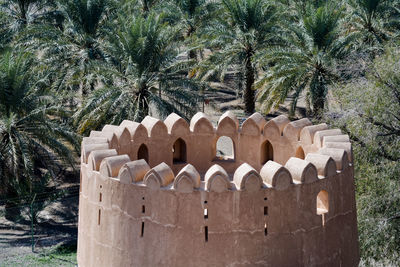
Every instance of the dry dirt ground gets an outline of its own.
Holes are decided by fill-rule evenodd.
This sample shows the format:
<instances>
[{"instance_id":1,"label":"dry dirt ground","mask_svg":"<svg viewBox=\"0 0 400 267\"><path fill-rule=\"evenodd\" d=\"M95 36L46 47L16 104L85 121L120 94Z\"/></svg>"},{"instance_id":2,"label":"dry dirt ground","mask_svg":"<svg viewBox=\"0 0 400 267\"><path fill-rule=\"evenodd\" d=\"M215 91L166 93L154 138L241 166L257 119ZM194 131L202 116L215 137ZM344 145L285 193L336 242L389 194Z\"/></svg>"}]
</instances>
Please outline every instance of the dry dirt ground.
<instances>
[{"instance_id":1,"label":"dry dirt ground","mask_svg":"<svg viewBox=\"0 0 400 267\"><path fill-rule=\"evenodd\" d=\"M27 217L28 208L23 209L23 217L18 223L10 222L0 215L0 267L11 266L76 266L74 246L76 250L78 207L78 195L76 192L76 184L70 184L67 188L73 189L74 193L70 194L47 206L44 210L39 213L38 223L34 226L33 230L34 236L33 240L34 246L34 253L32 253L32 231L31 224ZM0 212L4 211L2 206Z\"/></svg>"}]
</instances>

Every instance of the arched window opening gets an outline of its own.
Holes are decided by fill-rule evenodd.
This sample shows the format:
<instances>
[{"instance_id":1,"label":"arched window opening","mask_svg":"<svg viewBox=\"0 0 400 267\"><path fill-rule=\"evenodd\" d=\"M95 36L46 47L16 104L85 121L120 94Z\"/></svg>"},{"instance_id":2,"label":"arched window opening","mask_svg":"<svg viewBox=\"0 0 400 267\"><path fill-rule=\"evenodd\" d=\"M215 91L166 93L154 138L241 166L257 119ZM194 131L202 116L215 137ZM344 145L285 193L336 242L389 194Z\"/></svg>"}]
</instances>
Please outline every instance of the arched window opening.
<instances>
[{"instance_id":1,"label":"arched window opening","mask_svg":"<svg viewBox=\"0 0 400 267\"><path fill-rule=\"evenodd\" d=\"M325 216L329 211L329 199L328 192L324 190L321 190L317 196L317 214L322 216L322 224L324 227L326 220Z\"/></svg>"},{"instance_id":2,"label":"arched window opening","mask_svg":"<svg viewBox=\"0 0 400 267\"><path fill-rule=\"evenodd\" d=\"M220 137L219 137L216 143L216 159L219 160L235 160L234 144L231 138L226 136L222 136Z\"/></svg>"},{"instance_id":3,"label":"arched window opening","mask_svg":"<svg viewBox=\"0 0 400 267\"><path fill-rule=\"evenodd\" d=\"M186 144L184 140L180 138L178 139L177 139L173 145L172 151L173 153L173 163L176 164L182 163L186 163Z\"/></svg>"},{"instance_id":4,"label":"arched window opening","mask_svg":"<svg viewBox=\"0 0 400 267\"><path fill-rule=\"evenodd\" d=\"M261 164L263 165L270 160L273 160L273 148L271 143L267 140L262 144L261 149Z\"/></svg>"},{"instance_id":5,"label":"arched window opening","mask_svg":"<svg viewBox=\"0 0 400 267\"><path fill-rule=\"evenodd\" d=\"M144 144L142 144L139 148L137 156L138 161L140 159L144 159L148 164L149 160L148 155L148 150L146 145Z\"/></svg>"},{"instance_id":6,"label":"arched window opening","mask_svg":"<svg viewBox=\"0 0 400 267\"><path fill-rule=\"evenodd\" d=\"M296 154L295 157L299 158L304 160L305 159L305 155L304 151L301 146L296 150Z\"/></svg>"}]
</instances>

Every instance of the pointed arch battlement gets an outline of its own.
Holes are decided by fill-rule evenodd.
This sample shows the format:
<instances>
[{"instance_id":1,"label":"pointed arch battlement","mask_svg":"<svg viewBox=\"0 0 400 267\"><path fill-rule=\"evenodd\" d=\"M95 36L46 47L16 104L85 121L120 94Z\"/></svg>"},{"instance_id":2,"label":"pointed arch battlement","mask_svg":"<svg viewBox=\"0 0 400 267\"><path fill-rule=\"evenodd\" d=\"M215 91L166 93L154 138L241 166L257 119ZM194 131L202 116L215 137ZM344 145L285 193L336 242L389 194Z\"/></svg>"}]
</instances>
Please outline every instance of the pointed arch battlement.
<instances>
[{"instance_id":1,"label":"pointed arch battlement","mask_svg":"<svg viewBox=\"0 0 400 267\"><path fill-rule=\"evenodd\" d=\"M80 211L78 256L87 255L88 265L96 265L92 259L102 259L105 265L131 265L140 266L176 263L180 266L186 266L188 261L179 261L189 253L219 253L227 265L242 262L237 253L228 253L241 245L250 265L296 265L312 265L316 262L288 262L287 259L315 259L325 251L331 252L349 245L349 237L355 237L351 244L356 244L355 208L352 157L352 149L349 137L336 129L328 129L326 124L312 125L309 119L291 121L282 115L268 121L259 113L253 114L240 125L238 118L231 112L226 112L219 119L215 128L205 113L198 113L188 122L176 114L171 114L163 121L148 116L141 123L125 120L118 126L107 125L100 131L93 131L82 140ZM295 258L288 256L287 248L275 240L289 237L293 244L309 244L303 247L290 249L290 253L296 254ZM142 260L144 243L151 244L159 252L152 258ZM272 245L284 256L275 262L276 256L267 255L258 248ZM232 140L232 158L227 157L228 141L217 148L217 140L224 136ZM167 244L176 245L175 253L170 253L161 246ZM113 256L108 259L101 252L106 248L113 251ZM340 228L342 232L337 232L337 223L347 223L350 227ZM202 265L203 259L192 257L193 265ZM319 247L315 245L315 239L307 235L318 236ZM223 150L220 156L216 158L217 149ZM322 251L319 246L327 246Z\"/></svg>"}]
</instances>

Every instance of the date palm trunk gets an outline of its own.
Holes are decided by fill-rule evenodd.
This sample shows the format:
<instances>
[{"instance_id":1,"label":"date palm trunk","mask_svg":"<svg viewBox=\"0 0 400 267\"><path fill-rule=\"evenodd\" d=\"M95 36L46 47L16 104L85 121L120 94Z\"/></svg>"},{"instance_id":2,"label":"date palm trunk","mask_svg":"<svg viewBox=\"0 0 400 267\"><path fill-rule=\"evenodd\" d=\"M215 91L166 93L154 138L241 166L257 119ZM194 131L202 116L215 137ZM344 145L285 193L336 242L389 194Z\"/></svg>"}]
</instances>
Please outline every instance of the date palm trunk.
<instances>
[{"instance_id":1,"label":"date palm trunk","mask_svg":"<svg viewBox=\"0 0 400 267\"><path fill-rule=\"evenodd\" d=\"M249 49L246 54L245 71L245 87L244 96L245 112L247 115L251 115L255 110L255 90L254 92L253 87L255 80L255 71L251 61L251 56L252 58L253 53L252 49Z\"/></svg>"},{"instance_id":2,"label":"date palm trunk","mask_svg":"<svg viewBox=\"0 0 400 267\"><path fill-rule=\"evenodd\" d=\"M141 120L145 118L149 113L148 93L148 89L146 84L142 85L139 91L138 102L139 100L139 110L140 114L139 119Z\"/></svg>"}]
</instances>

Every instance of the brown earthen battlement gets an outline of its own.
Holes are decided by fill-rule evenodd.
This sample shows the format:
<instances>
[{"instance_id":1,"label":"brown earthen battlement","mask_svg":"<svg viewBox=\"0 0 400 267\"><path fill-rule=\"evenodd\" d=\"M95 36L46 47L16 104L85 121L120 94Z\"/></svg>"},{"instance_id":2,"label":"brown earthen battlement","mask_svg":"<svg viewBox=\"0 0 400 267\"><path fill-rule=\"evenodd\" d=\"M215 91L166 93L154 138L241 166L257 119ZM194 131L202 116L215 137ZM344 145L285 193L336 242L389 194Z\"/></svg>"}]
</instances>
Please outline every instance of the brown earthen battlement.
<instances>
[{"instance_id":1,"label":"brown earthen battlement","mask_svg":"<svg viewBox=\"0 0 400 267\"><path fill-rule=\"evenodd\" d=\"M260 188L273 188L276 181L270 181L274 174L275 168L266 168L259 174L264 165L269 161L273 161L290 174L291 180L289 184L298 184L314 182L332 176L348 167L352 157L351 145L347 135L343 135L339 129L327 129L327 124L312 125L308 118L290 122L283 114L267 122L258 112L246 119L240 127L238 120L232 112L228 111L221 116L215 128L205 114L198 112L188 124L183 118L174 113L167 117L164 122L148 116L140 123L125 121L119 126L105 125L101 132L92 131L89 137L84 138L82 144L82 163L88 164L89 170L98 171L104 176L119 179L124 176L123 180L135 181L135 183L143 183L144 174L132 174L128 171L130 163L142 158L147 162L149 171L164 162L163 168L170 169L174 175L174 179L169 179L160 186L172 190L177 187L171 186L179 175L179 171L190 163L192 172L201 172L201 180L205 182L204 175L211 170L215 164L225 170L230 181L229 190L238 190L245 189L238 186L243 181L234 181L235 174L246 164L254 169L254 175L260 176L262 180ZM216 157L216 147L217 139L222 136L228 136L233 142L233 158L223 159ZM180 155L181 159L174 161L174 142L181 141ZM196 190L208 190L204 182L198 186L192 186ZM145 148L142 155L138 155L140 147ZM266 142L270 144L269 148L264 146ZM89 156L94 151L93 157Z\"/></svg>"},{"instance_id":2,"label":"brown earthen battlement","mask_svg":"<svg viewBox=\"0 0 400 267\"><path fill-rule=\"evenodd\" d=\"M329 129L325 123L314 125L307 118L293 121L282 115L268 121L259 113L254 113L241 124L233 113L229 111L222 115L215 128L205 113L198 112L189 122L173 113L163 121L148 116L140 123L125 120L119 126L107 125L100 131L92 131L89 137L83 137L81 159L81 184L78 250L78 261L80 266L265 266L355 266L359 263L352 158L352 149L349 137L337 129ZM232 143L232 155L219 155L218 139L223 137ZM154 255L145 253L147 246L155 250ZM172 254L169 247L176 248Z\"/></svg>"}]
</instances>

